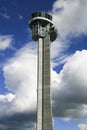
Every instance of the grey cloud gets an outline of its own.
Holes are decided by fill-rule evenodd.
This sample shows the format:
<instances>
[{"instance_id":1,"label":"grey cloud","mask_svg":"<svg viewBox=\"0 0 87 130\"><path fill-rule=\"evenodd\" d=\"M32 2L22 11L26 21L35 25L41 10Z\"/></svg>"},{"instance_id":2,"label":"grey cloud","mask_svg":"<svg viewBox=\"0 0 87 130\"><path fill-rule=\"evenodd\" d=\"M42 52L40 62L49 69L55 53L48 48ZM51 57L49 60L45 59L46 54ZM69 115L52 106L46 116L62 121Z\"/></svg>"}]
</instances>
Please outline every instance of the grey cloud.
<instances>
[{"instance_id":1,"label":"grey cloud","mask_svg":"<svg viewBox=\"0 0 87 130\"><path fill-rule=\"evenodd\" d=\"M34 113L29 114L31 113L17 113L11 116L7 116L6 118L6 116L0 119L0 129L5 130L9 130L7 129L11 130L9 129L13 130L15 129L18 130L24 130L31 129L29 130L35 129L36 118L36 114Z\"/></svg>"}]
</instances>

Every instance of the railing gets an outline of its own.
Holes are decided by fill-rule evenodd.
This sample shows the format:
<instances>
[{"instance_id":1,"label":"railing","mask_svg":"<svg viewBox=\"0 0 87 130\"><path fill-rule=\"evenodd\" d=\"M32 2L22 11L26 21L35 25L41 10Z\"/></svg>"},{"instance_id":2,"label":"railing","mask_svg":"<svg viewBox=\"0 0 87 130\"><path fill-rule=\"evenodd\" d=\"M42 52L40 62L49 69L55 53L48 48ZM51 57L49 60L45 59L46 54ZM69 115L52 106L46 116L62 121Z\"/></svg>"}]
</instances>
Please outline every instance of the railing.
<instances>
[{"instance_id":1,"label":"railing","mask_svg":"<svg viewBox=\"0 0 87 130\"><path fill-rule=\"evenodd\" d=\"M50 20L52 20L52 16L50 14L43 12L36 12L32 14L32 18L38 17L42 17L46 18Z\"/></svg>"}]
</instances>

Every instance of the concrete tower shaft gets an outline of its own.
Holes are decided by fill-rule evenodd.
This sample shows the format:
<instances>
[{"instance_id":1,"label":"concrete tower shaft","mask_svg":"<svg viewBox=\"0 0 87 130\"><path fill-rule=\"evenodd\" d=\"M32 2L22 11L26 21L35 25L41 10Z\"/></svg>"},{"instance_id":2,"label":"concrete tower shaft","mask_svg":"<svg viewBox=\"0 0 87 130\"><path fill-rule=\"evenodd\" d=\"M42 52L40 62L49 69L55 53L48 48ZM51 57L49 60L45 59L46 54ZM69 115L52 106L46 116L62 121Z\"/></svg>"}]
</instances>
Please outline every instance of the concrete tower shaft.
<instances>
[{"instance_id":1,"label":"concrete tower shaft","mask_svg":"<svg viewBox=\"0 0 87 130\"><path fill-rule=\"evenodd\" d=\"M29 23L29 25L32 30L32 36L33 40L37 41L38 39L38 73L37 96L37 130L53 130L52 115L51 99L50 88L50 41L54 41L55 40L57 36L57 32L55 26L54 26L52 21L52 17L51 15L44 12L35 12L34 14L33 12L31 19Z\"/></svg>"}]
</instances>

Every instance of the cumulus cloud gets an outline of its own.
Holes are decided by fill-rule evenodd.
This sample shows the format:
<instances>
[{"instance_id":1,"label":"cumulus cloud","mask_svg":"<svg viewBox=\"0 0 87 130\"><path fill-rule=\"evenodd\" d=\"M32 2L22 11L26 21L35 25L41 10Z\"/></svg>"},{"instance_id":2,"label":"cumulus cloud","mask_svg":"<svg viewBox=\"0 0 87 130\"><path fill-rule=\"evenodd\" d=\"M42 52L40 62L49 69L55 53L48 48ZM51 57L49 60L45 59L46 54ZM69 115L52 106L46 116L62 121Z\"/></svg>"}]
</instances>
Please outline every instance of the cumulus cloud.
<instances>
[{"instance_id":1,"label":"cumulus cloud","mask_svg":"<svg viewBox=\"0 0 87 130\"><path fill-rule=\"evenodd\" d=\"M0 105L2 105L2 108L0 108L0 113L2 113L2 117L0 114L0 123L2 119L2 121L1 126L5 126L10 128L15 126L15 124L18 128L18 130L22 127L20 121L23 125L26 129L27 128L35 129L36 113L36 109L37 89L37 60L36 47L34 43L28 44L23 48L19 50L12 59L10 59L8 63L4 66L3 70L4 72L5 82L6 86L15 94L10 94L10 96L6 96L9 98L3 97L5 96L0 97ZM52 95L53 112L54 116L56 116L61 117L66 119L79 118L86 115L87 113L87 93L86 95L87 87L87 75L86 77L87 67L86 63L87 59L87 50L82 50L84 51L78 51L68 59L62 70L59 74L51 68L51 73ZM10 126L9 124L10 121Z\"/></svg>"},{"instance_id":2,"label":"cumulus cloud","mask_svg":"<svg viewBox=\"0 0 87 130\"><path fill-rule=\"evenodd\" d=\"M81 33L83 33L87 34L87 14L86 16L87 8L87 1L85 0L82 1L82 0L57 0L53 5L53 16L54 22L57 27L59 31L59 33L61 36L62 37L66 37L68 35L72 34L77 35Z\"/></svg>"},{"instance_id":3,"label":"cumulus cloud","mask_svg":"<svg viewBox=\"0 0 87 130\"><path fill-rule=\"evenodd\" d=\"M64 50L68 48L67 41L66 39L68 35L75 34L77 35L81 33L87 33L87 23L85 22L87 18L86 11L86 0L80 1L82 0L72 0L74 1L68 0L59 0L54 3L53 8L53 15L55 24L59 31L59 41L57 38L56 42L52 43L51 48L53 53L51 54L53 67L58 65L58 61L60 63L65 63L62 70L59 74L52 69L51 68L51 73L52 95L53 112L54 116L56 116L69 119L70 118L78 118L87 115L87 95L86 93L87 89L87 78L86 74L87 70L87 52L86 50L80 51L78 51L67 59L67 55L62 55ZM37 58L36 51L37 46L33 43L29 43L24 47L17 52L13 58L11 58L3 68L6 87L14 93L10 93L7 95L0 95L0 105L2 106L0 109L0 127L2 130L9 129L13 129L20 130L20 128L24 130L34 130L36 126L35 125L36 120L35 116L36 112L36 105L37 93L36 95L37 89ZM0 49L2 50L7 48L11 45L12 37L8 36L0 36ZM85 124L80 124L78 129L85 130L81 128L83 128ZM59 59L56 58L58 57Z\"/></svg>"},{"instance_id":4,"label":"cumulus cloud","mask_svg":"<svg viewBox=\"0 0 87 130\"><path fill-rule=\"evenodd\" d=\"M55 79L52 84L53 94L53 110L54 116L58 116L68 118L78 118L82 116L87 115L87 103L86 101L87 97L85 91L87 91L87 82L86 73L87 69L86 64L87 51L86 50L79 52L78 50L72 57L71 55L68 61L67 53L65 56L64 52L67 50L71 43L70 40L71 37L78 37L82 34L87 34L87 17L86 13L87 7L87 1L85 0L81 1L83 0L58 0L54 2L53 7L53 11L52 9L53 15L53 20L58 30L58 38L54 44L52 44L52 53L53 60L52 58L52 63L54 67L59 65L59 64L63 63L66 65L64 65L62 70L59 74L55 72Z\"/></svg>"},{"instance_id":5,"label":"cumulus cloud","mask_svg":"<svg viewBox=\"0 0 87 130\"><path fill-rule=\"evenodd\" d=\"M64 51L66 54L66 50L68 50L71 44L70 38L73 37L78 37L82 35L80 34L87 34L87 13L86 15L87 9L87 1L85 0L56 0L53 5L52 11L53 15L53 21L58 31L58 37L56 41L52 45L52 47L54 51L52 54L54 62L54 66L55 64L55 58L56 56L56 60L60 61L58 60L62 58L64 59L63 57L64 55ZM68 55L67 53L66 56Z\"/></svg>"},{"instance_id":6,"label":"cumulus cloud","mask_svg":"<svg viewBox=\"0 0 87 130\"><path fill-rule=\"evenodd\" d=\"M37 77L36 72L37 68L36 63L36 55L31 53L29 54L21 50L20 49L20 53L16 54L16 57L11 60L4 68L4 73L5 71L4 75L6 80L5 81L6 84L9 88L10 89L16 94L16 96L13 102L13 110L14 112L16 108L16 112L29 111L29 109L31 113L31 111L35 111L36 107L36 84L37 82L36 75ZM34 65L33 67L31 66Z\"/></svg>"},{"instance_id":7,"label":"cumulus cloud","mask_svg":"<svg viewBox=\"0 0 87 130\"><path fill-rule=\"evenodd\" d=\"M9 93L5 95L0 95L0 101L3 102L8 102L6 101L10 102L14 99L15 95L11 93Z\"/></svg>"},{"instance_id":8,"label":"cumulus cloud","mask_svg":"<svg viewBox=\"0 0 87 130\"><path fill-rule=\"evenodd\" d=\"M37 56L36 52L37 48L36 44L32 43L28 44L17 52L14 57L10 59L6 65L4 66L3 71L4 71L5 83L9 90L13 91L14 94L9 93L8 95L0 95L0 104L2 107L0 110L1 116L0 114L1 129L3 126L3 130L7 128L9 128L8 129L13 127L15 128L15 124L18 128L16 128L16 129L20 130L19 128L23 127L23 125L26 129L28 128L35 129L35 125L36 117L35 119L37 92ZM56 73L55 71L51 70L51 80L53 95L52 101L53 105L53 112L54 116L58 116L64 118L78 118L87 114L87 100L86 102L87 96L86 92L87 90L87 77L86 75L87 67L86 63L87 59L87 51L83 50L82 52L78 51L68 59L67 63L64 66L60 74Z\"/></svg>"},{"instance_id":9,"label":"cumulus cloud","mask_svg":"<svg viewBox=\"0 0 87 130\"><path fill-rule=\"evenodd\" d=\"M56 77L59 77L54 80L55 86L55 90L54 88L53 90L53 98L54 116L66 117L69 118L78 118L87 115L87 93L86 95L87 87L87 78L86 74L87 70L87 62L86 64L87 58L87 50L82 50L84 51L77 51L74 55L70 57L60 73L61 74L56 74ZM54 85L53 84L53 89L54 87Z\"/></svg>"},{"instance_id":10,"label":"cumulus cloud","mask_svg":"<svg viewBox=\"0 0 87 130\"><path fill-rule=\"evenodd\" d=\"M83 0L58 0L54 2L53 7L53 11L52 9L53 15L53 20L58 30L58 38L54 44L52 44L52 53L53 60L52 58L52 63L54 67L59 65L59 64L63 63L65 64L62 70L59 74L55 72L55 77L56 77L52 85L54 87L53 92L53 103L54 109L53 107L54 115L54 116L58 116L68 118L78 118L82 116L87 114L87 106L86 99L87 99L85 91L87 91L86 88L87 84L86 80L86 73L83 73L87 71L86 64L86 58L87 56L86 51L79 52L78 50L74 56L70 56L69 61L66 53L66 55L63 53L67 50L71 43L70 41L70 37L78 37L82 34L87 34L87 17L86 13L87 7L87 1L85 0L81 1ZM83 58L81 58L82 56L83 54ZM71 58L71 62L70 60Z\"/></svg>"},{"instance_id":11,"label":"cumulus cloud","mask_svg":"<svg viewBox=\"0 0 87 130\"><path fill-rule=\"evenodd\" d=\"M79 124L78 126L79 130L87 130L87 124L82 123L84 124Z\"/></svg>"},{"instance_id":12,"label":"cumulus cloud","mask_svg":"<svg viewBox=\"0 0 87 130\"><path fill-rule=\"evenodd\" d=\"M13 39L11 35L0 35L0 50L5 50L7 48L11 47L11 46Z\"/></svg>"},{"instance_id":13,"label":"cumulus cloud","mask_svg":"<svg viewBox=\"0 0 87 130\"><path fill-rule=\"evenodd\" d=\"M83 118L78 126L78 129L81 130L87 130L87 118L84 118L84 120Z\"/></svg>"},{"instance_id":14,"label":"cumulus cloud","mask_svg":"<svg viewBox=\"0 0 87 130\"><path fill-rule=\"evenodd\" d=\"M28 44L17 52L14 57L10 59L3 69L5 81L6 87L13 93L9 93L6 95L0 95L0 106L2 106L0 109L0 129L4 130L7 129L13 129L20 130L20 129L24 130L31 129L29 130L34 130L36 127L36 106L37 92L36 94L37 88L36 89L37 85L37 57L36 53L38 53L34 50L36 50L36 44L32 43L31 43L29 44Z\"/></svg>"}]
</instances>

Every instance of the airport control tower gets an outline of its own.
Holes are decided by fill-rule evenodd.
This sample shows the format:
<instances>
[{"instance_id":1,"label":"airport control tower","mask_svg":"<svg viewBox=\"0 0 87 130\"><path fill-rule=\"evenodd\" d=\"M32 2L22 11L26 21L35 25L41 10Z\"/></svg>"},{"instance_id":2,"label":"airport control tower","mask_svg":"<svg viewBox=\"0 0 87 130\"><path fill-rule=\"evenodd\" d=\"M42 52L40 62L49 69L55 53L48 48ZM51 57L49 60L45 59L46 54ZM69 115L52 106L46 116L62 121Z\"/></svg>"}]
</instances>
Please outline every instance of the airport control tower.
<instances>
[{"instance_id":1,"label":"airport control tower","mask_svg":"<svg viewBox=\"0 0 87 130\"><path fill-rule=\"evenodd\" d=\"M38 74L37 91L37 130L53 130L52 115L51 101L50 88L50 46L51 42L55 40L57 36L57 32L55 27L52 21L52 16L50 14L43 12L36 12L34 13L33 13L29 22L29 26L32 30L32 39L36 41L38 41Z\"/></svg>"}]
</instances>

